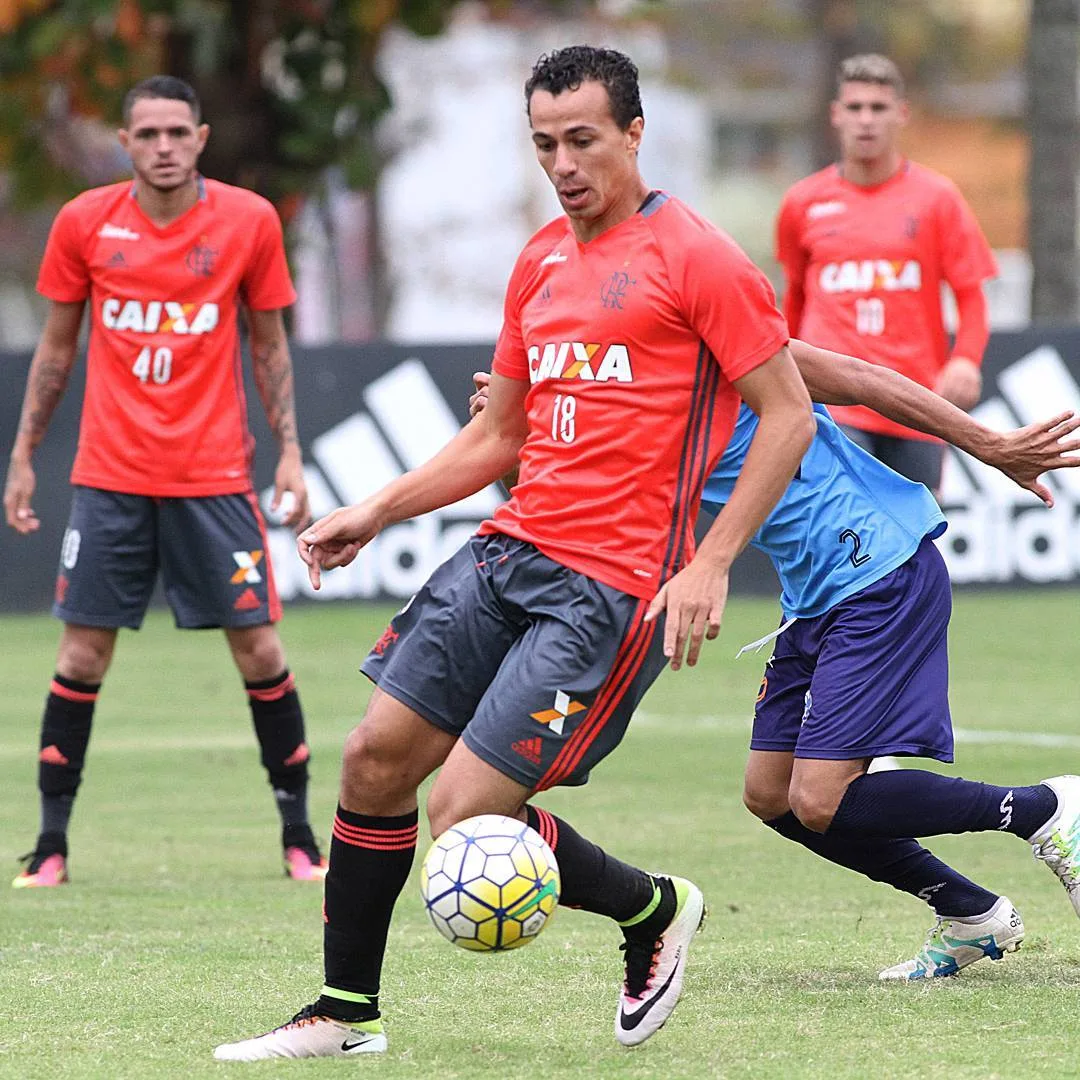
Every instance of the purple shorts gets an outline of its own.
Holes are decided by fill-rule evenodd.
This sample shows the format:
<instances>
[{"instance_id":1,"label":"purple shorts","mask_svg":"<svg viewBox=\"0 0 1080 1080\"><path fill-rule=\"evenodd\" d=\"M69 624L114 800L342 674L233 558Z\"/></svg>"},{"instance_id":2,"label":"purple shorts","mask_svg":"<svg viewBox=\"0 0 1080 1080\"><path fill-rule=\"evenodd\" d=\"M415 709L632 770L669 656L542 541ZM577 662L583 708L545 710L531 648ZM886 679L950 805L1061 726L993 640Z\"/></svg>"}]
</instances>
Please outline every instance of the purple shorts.
<instances>
[{"instance_id":1,"label":"purple shorts","mask_svg":"<svg viewBox=\"0 0 1080 1080\"><path fill-rule=\"evenodd\" d=\"M767 663L755 711L751 750L793 752L796 758L847 760L888 755L909 755L953 761L953 737L948 702L947 629L951 611L951 585L944 563L934 544L927 538L906 563L818 617L798 620L778 637L773 655Z\"/></svg>"}]
</instances>

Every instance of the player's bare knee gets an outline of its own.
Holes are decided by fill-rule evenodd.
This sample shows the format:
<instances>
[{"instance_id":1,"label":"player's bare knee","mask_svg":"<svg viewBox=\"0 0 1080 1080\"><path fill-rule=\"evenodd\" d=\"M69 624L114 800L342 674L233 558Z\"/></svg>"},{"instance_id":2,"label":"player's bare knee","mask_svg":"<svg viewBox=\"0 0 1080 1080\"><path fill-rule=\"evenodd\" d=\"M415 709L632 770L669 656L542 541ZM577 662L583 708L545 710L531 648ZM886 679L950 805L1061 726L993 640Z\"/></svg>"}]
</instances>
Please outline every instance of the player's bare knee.
<instances>
[{"instance_id":1,"label":"player's bare knee","mask_svg":"<svg viewBox=\"0 0 1080 1080\"><path fill-rule=\"evenodd\" d=\"M744 786L743 797L744 805L754 816L763 821L771 821L781 817L789 811L788 795L786 790L775 791L775 789L758 787L748 783Z\"/></svg>"},{"instance_id":2,"label":"player's bare knee","mask_svg":"<svg viewBox=\"0 0 1080 1080\"><path fill-rule=\"evenodd\" d=\"M824 833L831 823L839 800L833 792L794 787L789 793L789 800L791 809L802 824L813 832Z\"/></svg>"},{"instance_id":3,"label":"player's bare knee","mask_svg":"<svg viewBox=\"0 0 1080 1080\"><path fill-rule=\"evenodd\" d=\"M63 677L85 683L94 684L102 682L110 664L114 648L116 630L68 625L63 632L58 650L56 670Z\"/></svg>"},{"instance_id":4,"label":"player's bare knee","mask_svg":"<svg viewBox=\"0 0 1080 1080\"><path fill-rule=\"evenodd\" d=\"M416 788L409 778L407 756L396 742L382 738L360 724L352 730L345 742L341 782L343 805L356 812L378 816L391 816L400 813L402 804L414 801Z\"/></svg>"},{"instance_id":5,"label":"player's bare knee","mask_svg":"<svg viewBox=\"0 0 1080 1080\"><path fill-rule=\"evenodd\" d=\"M286 656L278 634L272 625L268 624L262 626L228 630L227 637L235 664L245 681L255 682L273 679L286 669Z\"/></svg>"}]
</instances>

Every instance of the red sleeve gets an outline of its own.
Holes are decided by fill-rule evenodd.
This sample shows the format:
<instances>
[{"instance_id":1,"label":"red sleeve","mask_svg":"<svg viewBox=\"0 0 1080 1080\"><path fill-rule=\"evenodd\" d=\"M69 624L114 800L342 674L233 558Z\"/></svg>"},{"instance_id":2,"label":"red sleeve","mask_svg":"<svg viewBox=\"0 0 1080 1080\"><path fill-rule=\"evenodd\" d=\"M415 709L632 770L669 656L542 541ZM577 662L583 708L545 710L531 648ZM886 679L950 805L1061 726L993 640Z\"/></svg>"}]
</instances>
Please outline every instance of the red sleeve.
<instances>
[{"instance_id":1,"label":"red sleeve","mask_svg":"<svg viewBox=\"0 0 1080 1080\"><path fill-rule=\"evenodd\" d=\"M958 317L955 342L951 351L952 356L966 358L980 365L990 334L988 308L984 292L980 283L964 289L955 290Z\"/></svg>"},{"instance_id":2,"label":"red sleeve","mask_svg":"<svg viewBox=\"0 0 1080 1080\"><path fill-rule=\"evenodd\" d=\"M88 297L91 287L89 269L83 251L82 230L76 209L70 202L61 208L52 226L40 268L36 287L39 293L51 300L66 303L82 301Z\"/></svg>"},{"instance_id":3,"label":"red sleeve","mask_svg":"<svg viewBox=\"0 0 1080 1080\"><path fill-rule=\"evenodd\" d=\"M281 223L277 213L269 203L262 203L256 221L257 233L242 283L245 302L252 310L269 311L288 307L295 301L296 295L291 281L286 258Z\"/></svg>"},{"instance_id":4,"label":"red sleeve","mask_svg":"<svg viewBox=\"0 0 1080 1080\"><path fill-rule=\"evenodd\" d=\"M807 261L807 255L802 243L799 225L802 209L788 195L782 202L776 223L775 254L784 271L786 285L783 302L783 312L792 331L797 333L801 321L805 299L804 278Z\"/></svg>"},{"instance_id":5,"label":"red sleeve","mask_svg":"<svg viewBox=\"0 0 1080 1080\"><path fill-rule=\"evenodd\" d=\"M493 362L493 371L505 377L521 380L528 380L530 376L520 319L520 304L521 286L525 276L525 252L519 258L510 276L504 301L504 313L503 324L497 340Z\"/></svg>"},{"instance_id":6,"label":"red sleeve","mask_svg":"<svg viewBox=\"0 0 1080 1080\"><path fill-rule=\"evenodd\" d=\"M732 240L720 233L706 233L695 242L681 246L678 257L681 271L673 276L688 320L718 361L728 382L734 382L777 353L789 340L787 324L776 305L774 292L768 280Z\"/></svg>"},{"instance_id":7,"label":"red sleeve","mask_svg":"<svg viewBox=\"0 0 1080 1080\"><path fill-rule=\"evenodd\" d=\"M992 252L973 213L958 190L950 186L946 197L940 204L938 221L943 273L944 278L956 293L998 275L998 269Z\"/></svg>"}]
</instances>

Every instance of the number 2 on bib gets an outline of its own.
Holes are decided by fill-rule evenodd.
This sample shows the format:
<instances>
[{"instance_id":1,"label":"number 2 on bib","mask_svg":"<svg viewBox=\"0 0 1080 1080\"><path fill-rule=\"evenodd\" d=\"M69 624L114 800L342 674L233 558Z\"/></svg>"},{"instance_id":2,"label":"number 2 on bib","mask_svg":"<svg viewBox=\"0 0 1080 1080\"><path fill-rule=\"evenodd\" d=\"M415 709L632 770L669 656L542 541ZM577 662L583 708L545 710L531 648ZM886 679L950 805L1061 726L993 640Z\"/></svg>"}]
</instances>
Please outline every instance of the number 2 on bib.
<instances>
[{"instance_id":1,"label":"number 2 on bib","mask_svg":"<svg viewBox=\"0 0 1080 1080\"><path fill-rule=\"evenodd\" d=\"M131 371L144 385L148 379L159 385L167 384L171 377L172 360L173 356L171 348L163 346L152 349L149 345L139 352Z\"/></svg>"}]
</instances>

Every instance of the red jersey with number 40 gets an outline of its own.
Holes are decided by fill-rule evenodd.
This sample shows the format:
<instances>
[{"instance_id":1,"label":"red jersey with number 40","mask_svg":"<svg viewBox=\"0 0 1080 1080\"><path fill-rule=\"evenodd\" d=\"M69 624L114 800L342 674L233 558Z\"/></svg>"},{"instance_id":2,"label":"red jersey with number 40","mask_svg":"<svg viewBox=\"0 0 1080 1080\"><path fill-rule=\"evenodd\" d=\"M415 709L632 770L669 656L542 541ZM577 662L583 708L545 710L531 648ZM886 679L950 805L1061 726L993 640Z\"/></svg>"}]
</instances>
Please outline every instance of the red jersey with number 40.
<instances>
[{"instance_id":1,"label":"red jersey with number 40","mask_svg":"<svg viewBox=\"0 0 1080 1080\"><path fill-rule=\"evenodd\" d=\"M530 429L520 455L519 481L511 496L481 528L481 533L502 532L530 542L553 560L629 594L648 599L694 555L693 531L703 484L730 438L740 399L732 384L779 351L789 338L769 283L730 238L671 196L655 191L636 214L585 244L577 242L567 217L559 218L538 231L520 255L509 282L503 328L494 354L494 372L531 383L526 399Z\"/></svg>"},{"instance_id":2,"label":"red jersey with number 40","mask_svg":"<svg viewBox=\"0 0 1080 1080\"><path fill-rule=\"evenodd\" d=\"M882 184L864 188L845 180L835 164L796 183L784 198L777 222L777 256L790 283L801 285L804 294L801 321L791 332L811 344L862 358L888 367L932 389L948 357L949 344L941 310L941 285L944 280L954 289L969 288L997 275L994 257L969 207L954 184L942 175L907 161L900 170ZM906 438L928 439L861 406L831 406L830 411L838 422L881 434Z\"/></svg>"},{"instance_id":3,"label":"red jersey with number 40","mask_svg":"<svg viewBox=\"0 0 1080 1080\"><path fill-rule=\"evenodd\" d=\"M251 191L200 178L198 202L183 216L161 229L138 206L130 181L93 189L65 204L53 224L40 271L37 290L58 303L89 300L91 309L86 388L72 482L124 493L157 496L195 496L243 492L250 488L251 437L248 430L240 360L238 304L262 311L287 307L295 298L285 259L280 221L271 204Z\"/></svg>"}]
</instances>

